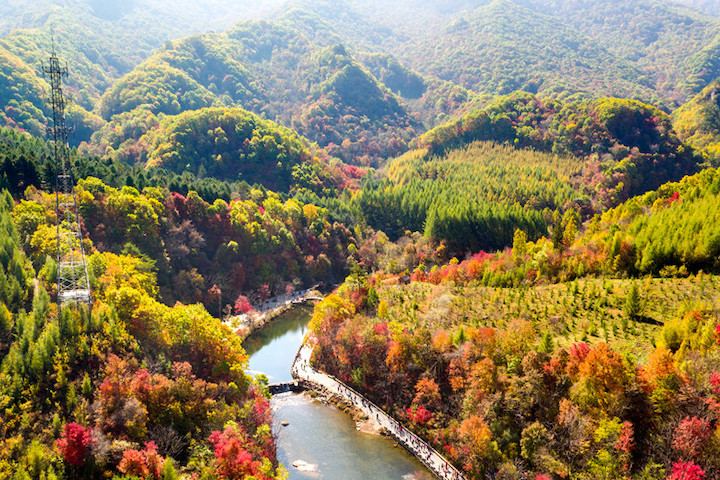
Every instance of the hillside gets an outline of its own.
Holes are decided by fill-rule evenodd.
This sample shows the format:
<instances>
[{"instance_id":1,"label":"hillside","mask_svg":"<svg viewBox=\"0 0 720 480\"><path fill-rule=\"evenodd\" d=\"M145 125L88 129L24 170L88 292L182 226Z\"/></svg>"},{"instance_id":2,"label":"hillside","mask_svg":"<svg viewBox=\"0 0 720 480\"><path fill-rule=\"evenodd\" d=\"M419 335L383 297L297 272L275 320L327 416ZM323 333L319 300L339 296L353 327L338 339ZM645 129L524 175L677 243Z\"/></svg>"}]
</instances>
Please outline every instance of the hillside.
<instances>
[{"instance_id":1,"label":"hillside","mask_svg":"<svg viewBox=\"0 0 720 480\"><path fill-rule=\"evenodd\" d=\"M576 197L569 178L579 173L580 162L574 159L489 143L476 142L443 155L430 156L421 151L414 151L397 158L389 165L386 178L376 183L367 183L353 201L366 223L396 239L402 236L406 230L423 232L427 237L445 241L452 252L502 249L511 243L514 230L519 227L534 239L547 233L547 226L543 211L559 210Z\"/></svg>"},{"instance_id":2,"label":"hillside","mask_svg":"<svg viewBox=\"0 0 720 480\"><path fill-rule=\"evenodd\" d=\"M627 2L616 0L604 0L592 3L538 0L524 0L519 2L538 12L549 15L582 33L615 56L628 62L643 74L641 79L657 91L659 97L676 101L697 93L696 87L703 88L712 78L704 77L704 82L687 86L688 77L698 73L695 69L697 58L716 39L718 31L718 19L704 16L693 10L680 8L670 2L653 2L649 1Z\"/></svg>"},{"instance_id":3,"label":"hillside","mask_svg":"<svg viewBox=\"0 0 720 480\"><path fill-rule=\"evenodd\" d=\"M48 84L37 77L37 71L0 45L0 101L4 106L0 112L0 125L11 127L26 131L37 136L45 136L48 119L52 117L52 110L47 102L47 95L50 89ZM69 104L67 112L67 118L70 124L76 126L76 135L83 139L89 139L91 134L103 124L103 120L76 104Z\"/></svg>"},{"instance_id":4,"label":"hillside","mask_svg":"<svg viewBox=\"0 0 720 480\"><path fill-rule=\"evenodd\" d=\"M713 478L718 473L716 425L720 389L720 330L717 303L720 294L717 258L720 248L718 187L720 172L710 169L626 202L590 222L579 236L573 226L557 239L528 242L523 232L516 231L511 250L489 254L480 252L462 261L442 259L442 246L427 245L420 237L401 238L401 254L385 264L388 270L349 277L341 287L317 307L310 326L314 365L335 375L389 411L447 455L473 479L490 474L537 478L685 478L683 471L701 472L692 479ZM376 236L358 248L360 264L372 264L383 251ZM404 269L411 272L409 283L400 278ZM655 277L633 278L651 272Z\"/></svg>"},{"instance_id":5,"label":"hillside","mask_svg":"<svg viewBox=\"0 0 720 480\"><path fill-rule=\"evenodd\" d=\"M229 304L241 293L251 297L264 285L274 293L342 274L345 269L347 240L352 235L333 213L309 200L304 202L244 181L229 182L207 177L198 177L185 170L180 176L164 168L130 166L90 157L71 157L78 179L77 196L87 240L86 250L122 253L126 247L150 260L156 269L160 298L171 305L177 300L188 303L210 302L207 292L214 284L221 288ZM275 182L281 182L284 174L294 193L317 199L319 195L338 196L338 190L355 182L342 165L330 164L312 157L295 136L245 111L210 111L189 113L180 118L168 117L168 126L200 127L213 133L207 139L214 145L223 127L235 134L235 125L250 129L249 135L241 140L229 134L232 144L244 149L249 167L238 162L235 176L244 171L248 177L258 168L267 168ZM46 143L10 129L0 129L0 188L9 188L21 202L15 210L22 219L18 227L23 243L36 266L41 266L54 247L54 197L45 190L53 184L55 171L50 148ZM288 165L284 168L264 161L267 156L277 157L284 149ZM173 161L193 161L197 152L185 152L193 158L169 154ZM221 168L222 162L213 155L206 168ZM185 131L177 130L166 138L159 132L155 138L176 139ZM219 122L214 130L201 121ZM154 144L162 151L168 143ZM277 137L276 151L269 150ZM202 169L201 163L192 169ZM176 152L184 152L179 145Z\"/></svg>"},{"instance_id":6,"label":"hillside","mask_svg":"<svg viewBox=\"0 0 720 480\"><path fill-rule=\"evenodd\" d=\"M162 115L158 118L145 106L115 117L118 124L110 122L93 135L93 144L80 146L83 154L103 154L108 162L123 161L131 169L143 168L154 169L159 168L176 176L192 175L200 179L258 184L284 192L310 191L318 195L335 197L346 187L356 187L358 179L365 175L365 170L329 157L326 152L308 147L308 142L293 131L239 108L212 107L186 111L177 115Z\"/></svg>"},{"instance_id":7,"label":"hillside","mask_svg":"<svg viewBox=\"0 0 720 480\"><path fill-rule=\"evenodd\" d=\"M216 108L196 110L175 116L164 117L155 128L145 134L148 150L141 155L147 158L147 166L164 168L176 172L189 171L197 174L201 171L214 178L234 180L241 178L251 183L266 183L269 188L289 190L293 169L311 160L311 154L294 133L240 109L228 109Z\"/></svg>"},{"instance_id":8,"label":"hillside","mask_svg":"<svg viewBox=\"0 0 720 480\"><path fill-rule=\"evenodd\" d=\"M720 80L716 80L691 100L673 112L673 124L679 135L690 144L699 149L711 164L716 165L720 160Z\"/></svg>"},{"instance_id":9,"label":"hillside","mask_svg":"<svg viewBox=\"0 0 720 480\"><path fill-rule=\"evenodd\" d=\"M421 231L438 241L444 240L454 255L477 251L502 249L512 243L514 229L519 228L533 239L548 233L547 227L560 228L560 216L573 212L578 221L644 192L698 170L702 159L672 131L670 117L651 106L636 101L606 98L595 101L564 103L520 92L500 98L485 107L433 129L418 138L417 149L391 161L378 175L377 181L367 182L353 202L363 219L370 225L385 232L393 239L407 231ZM504 142L504 146L481 142Z\"/></svg>"},{"instance_id":10,"label":"hillside","mask_svg":"<svg viewBox=\"0 0 720 480\"><path fill-rule=\"evenodd\" d=\"M716 310L701 308L672 310L677 304L666 304L664 327L651 326L629 313L633 291L641 290L642 299L699 298L710 303L717 301L717 275L681 280L636 283L606 280L587 280L561 286L511 290L459 287L451 281L445 287L412 282L409 286L383 285L377 277L364 282L349 281L317 308L312 322L314 366L326 370L362 392L443 452L471 478L481 478L487 474L537 477L638 478L682 478L684 468L714 475L718 468L713 424L719 400L717 362L720 351Z\"/></svg>"},{"instance_id":11,"label":"hillside","mask_svg":"<svg viewBox=\"0 0 720 480\"><path fill-rule=\"evenodd\" d=\"M157 478L178 478L178 471L189 470L206 477L219 474L231 467L265 478L284 478L284 468L279 466L270 429L271 415L263 384L243 373L248 360L238 338L200 305L167 306L157 301L157 276L148 257L93 251L88 258L95 297L92 311L82 307L59 310L49 295L55 285L51 249L33 265L25 253L24 233L18 231L15 225L31 226L32 211L40 226L45 227L45 206L26 202L17 205L5 190L0 205L0 359L0 433L5 445L0 451L0 475L4 478L95 478L137 474ZM217 448L217 457L210 449L225 444L241 445L245 454L240 461ZM209 454L199 453L198 446Z\"/></svg>"},{"instance_id":12,"label":"hillside","mask_svg":"<svg viewBox=\"0 0 720 480\"><path fill-rule=\"evenodd\" d=\"M716 17L720 17L720 3L716 0L676 0L677 3L687 5L692 7L703 11L708 14Z\"/></svg>"},{"instance_id":13,"label":"hillside","mask_svg":"<svg viewBox=\"0 0 720 480\"><path fill-rule=\"evenodd\" d=\"M406 47L404 57L419 70L457 83L466 88L494 94L506 94L519 89L567 95L578 92L587 92L597 96L602 95L642 98L654 101L651 85L640 80L641 73L633 66L557 20L521 7L510 1L495 1L455 20L425 37L416 39ZM542 44L546 48L536 48Z\"/></svg>"},{"instance_id":14,"label":"hillside","mask_svg":"<svg viewBox=\"0 0 720 480\"><path fill-rule=\"evenodd\" d=\"M21 0L6 0L0 7L0 33L17 29L42 27L49 18L61 11L70 12L80 24L95 19L107 22L105 26L112 28L113 23L125 29L137 30L137 34L150 38L157 37L158 32L180 35L194 32L227 27L244 18L259 16L278 7L284 2L277 0L268 0L258 4L254 2L222 0L168 0L160 4L146 0L131 0L120 3L109 0L69 0L61 2L50 0L36 0L32 2L25 2ZM104 34L111 33L105 30Z\"/></svg>"}]
</instances>

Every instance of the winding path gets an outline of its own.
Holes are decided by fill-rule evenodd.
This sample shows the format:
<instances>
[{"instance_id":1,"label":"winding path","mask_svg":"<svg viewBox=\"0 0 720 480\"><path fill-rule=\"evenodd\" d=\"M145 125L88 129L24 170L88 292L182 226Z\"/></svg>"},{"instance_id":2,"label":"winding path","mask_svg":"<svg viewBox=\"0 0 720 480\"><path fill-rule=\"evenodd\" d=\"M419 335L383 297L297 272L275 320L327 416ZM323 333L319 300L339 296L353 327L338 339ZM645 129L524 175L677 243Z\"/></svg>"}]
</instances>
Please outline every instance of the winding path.
<instances>
[{"instance_id":1,"label":"winding path","mask_svg":"<svg viewBox=\"0 0 720 480\"><path fill-rule=\"evenodd\" d=\"M234 331L245 329L243 338L248 335L254 330L262 326L271 318L280 313L282 309L291 305L303 303L309 301L321 301L324 297L310 294L317 290L317 285L307 289L274 297L253 308L250 312L230 317L222 321Z\"/></svg>"},{"instance_id":2,"label":"winding path","mask_svg":"<svg viewBox=\"0 0 720 480\"><path fill-rule=\"evenodd\" d=\"M443 480L465 480L463 474L459 471L434 449L416 435L407 429L377 406L358 393L335 378L311 368L309 361L312 351L310 346L304 343L299 350L292 367L291 371L294 378L298 378L331 393L339 395L351 402L369 417L374 419L392 435L396 440L421 461L439 478Z\"/></svg>"}]
</instances>

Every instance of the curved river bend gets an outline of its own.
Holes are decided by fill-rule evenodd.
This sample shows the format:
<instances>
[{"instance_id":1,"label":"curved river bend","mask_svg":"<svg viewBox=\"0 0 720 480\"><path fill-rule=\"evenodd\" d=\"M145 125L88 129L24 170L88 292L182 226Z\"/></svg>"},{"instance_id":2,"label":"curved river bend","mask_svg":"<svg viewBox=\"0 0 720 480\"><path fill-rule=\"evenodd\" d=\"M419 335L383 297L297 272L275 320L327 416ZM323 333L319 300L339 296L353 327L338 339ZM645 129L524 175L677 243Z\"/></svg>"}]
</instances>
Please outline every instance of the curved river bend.
<instances>
[{"instance_id":1,"label":"curved river bend","mask_svg":"<svg viewBox=\"0 0 720 480\"><path fill-rule=\"evenodd\" d=\"M274 414L273 432L277 435L278 458L286 467L292 480L320 479L337 480L411 480L436 478L419 461L410 455L401 447L394 446L394 441L389 438L358 432L351 418L342 412L302 394L285 393L274 397L271 402ZM312 313L311 306L295 307L246 339L244 345L249 356L250 374L264 373L272 383L292 380L290 369L296 353L300 346ZM316 471L302 471L291 466L298 461L317 466ZM288 422L287 427L280 424L284 421Z\"/></svg>"}]
</instances>

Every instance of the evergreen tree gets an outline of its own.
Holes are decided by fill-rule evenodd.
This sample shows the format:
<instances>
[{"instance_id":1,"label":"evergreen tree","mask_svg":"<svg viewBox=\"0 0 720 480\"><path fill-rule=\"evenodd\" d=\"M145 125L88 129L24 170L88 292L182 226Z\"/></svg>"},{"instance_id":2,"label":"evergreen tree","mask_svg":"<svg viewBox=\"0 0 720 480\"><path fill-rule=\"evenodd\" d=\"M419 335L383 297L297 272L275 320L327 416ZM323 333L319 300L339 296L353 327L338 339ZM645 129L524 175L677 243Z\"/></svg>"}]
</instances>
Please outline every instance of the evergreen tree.
<instances>
[{"instance_id":1,"label":"evergreen tree","mask_svg":"<svg viewBox=\"0 0 720 480\"><path fill-rule=\"evenodd\" d=\"M629 318L633 319L641 315L643 308L642 302L637 284L634 281L631 286L630 290L626 298L624 306L624 312Z\"/></svg>"},{"instance_id":2,"label":"evergreen tree","mask_svg":"<svg viewBox=\"0 0 720 480\"><path fill-rule=\"evenodd\" d=\"M554 343L549 331L548 333L547 331L543 334L539 348L540 353L541 352L549 354L553 352L554 348Z\"/></svg>"}]
</instances>

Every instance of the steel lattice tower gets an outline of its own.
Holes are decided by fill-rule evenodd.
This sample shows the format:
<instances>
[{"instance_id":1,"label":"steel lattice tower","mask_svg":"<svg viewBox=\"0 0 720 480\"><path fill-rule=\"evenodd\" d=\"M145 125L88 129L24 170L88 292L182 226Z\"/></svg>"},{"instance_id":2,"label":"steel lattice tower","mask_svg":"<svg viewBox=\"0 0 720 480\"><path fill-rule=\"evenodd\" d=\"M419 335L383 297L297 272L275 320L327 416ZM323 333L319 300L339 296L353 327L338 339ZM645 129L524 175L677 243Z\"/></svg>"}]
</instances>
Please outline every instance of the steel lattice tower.
<instances>
[{"instance_id":1,"label":"steel lattice tower","mask_svg":"<svg viewBox=\"0 0 720 480\"><path fill-rule=\"evenodd\" d=\"M72 302L91 304L92 300L86 263L73 180L71 174L67 127L65 121L65 98L62 91L62 78L68 75L67 65L62 68L53 48L48 67L43 64L43 71L49 78L51 86L51 102L53 110L53 123L52 134L56 167L56 205L57 227L57 267L58 303L62 305Z\"/></svg>"}]
</instances>

